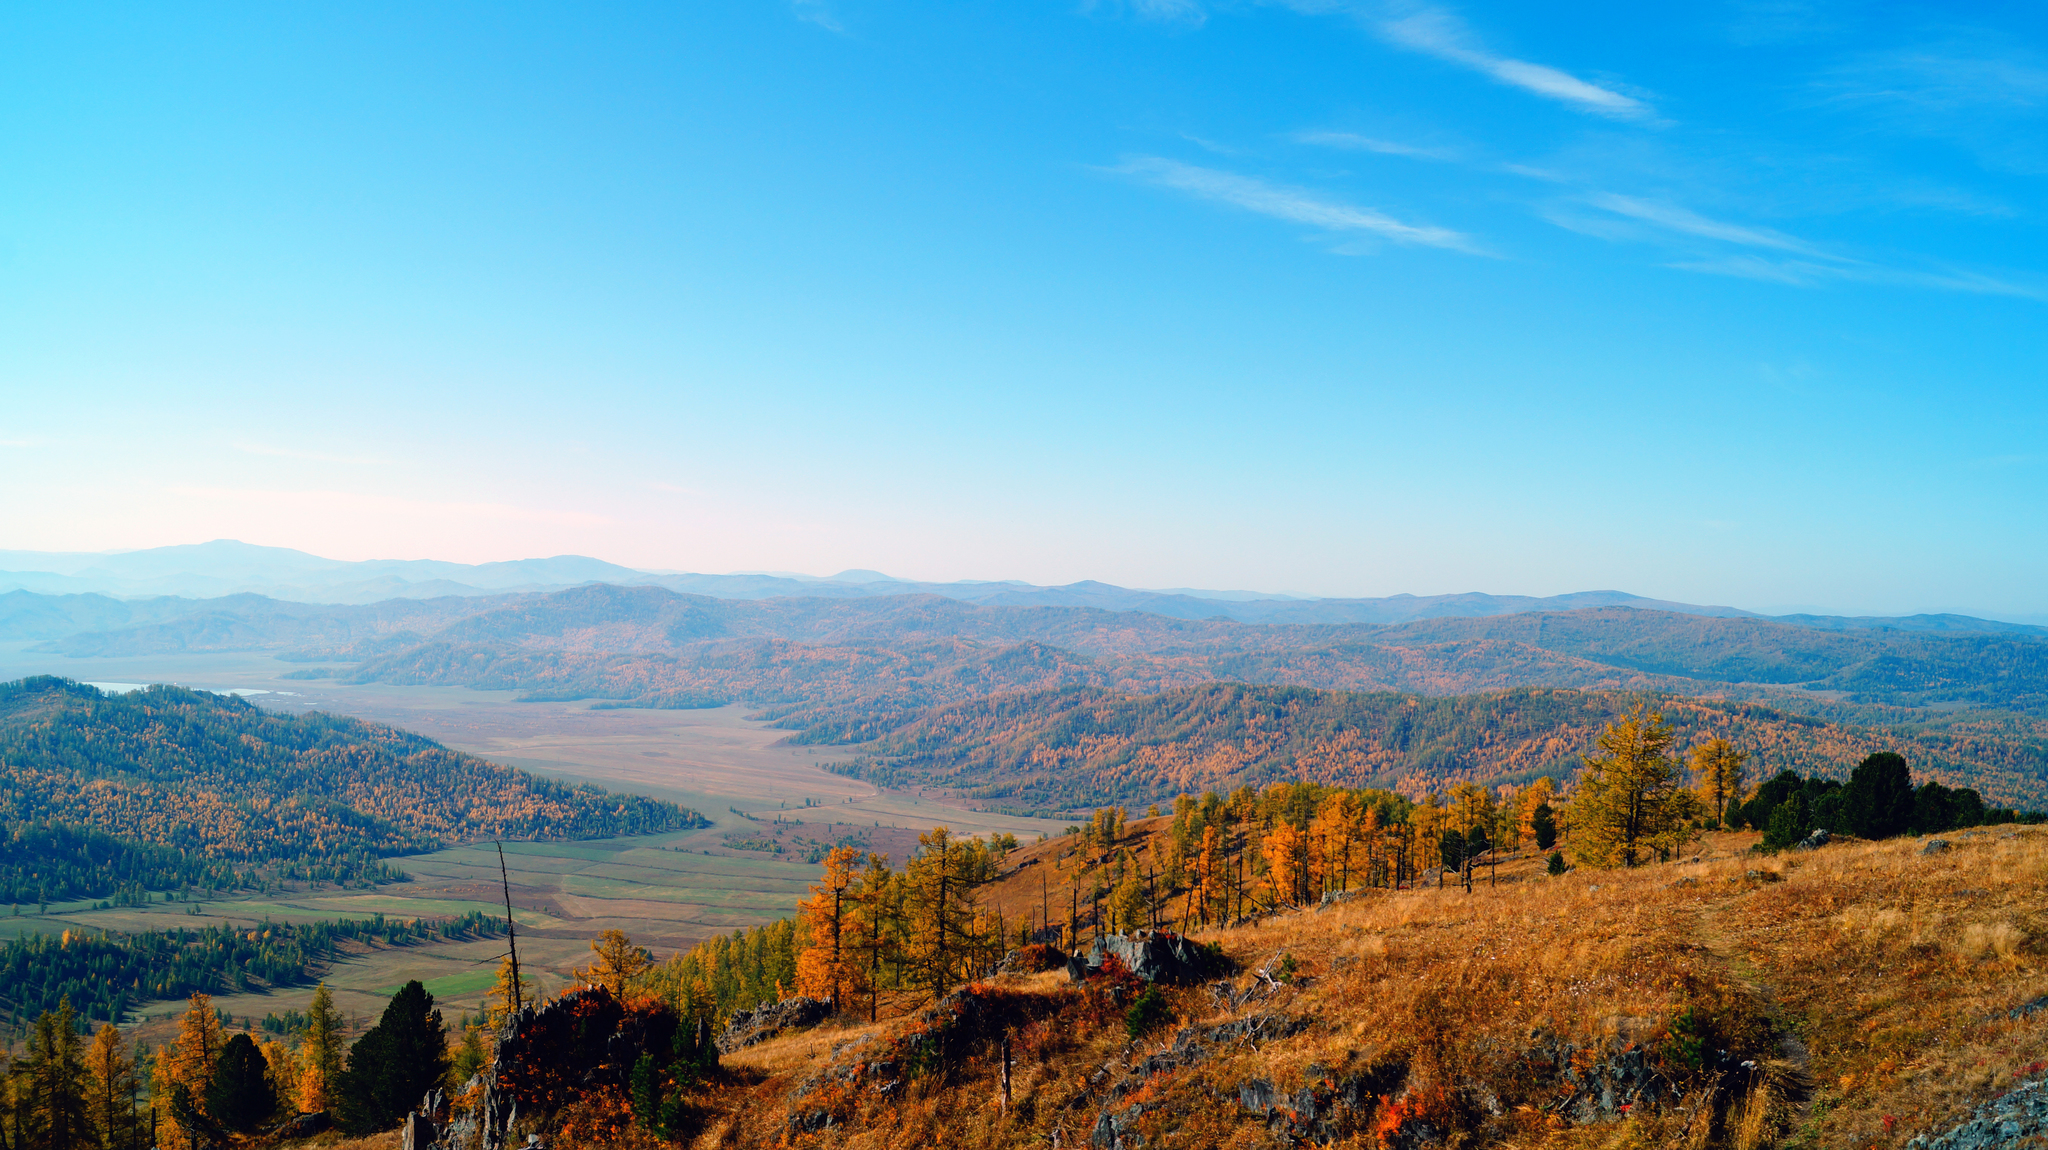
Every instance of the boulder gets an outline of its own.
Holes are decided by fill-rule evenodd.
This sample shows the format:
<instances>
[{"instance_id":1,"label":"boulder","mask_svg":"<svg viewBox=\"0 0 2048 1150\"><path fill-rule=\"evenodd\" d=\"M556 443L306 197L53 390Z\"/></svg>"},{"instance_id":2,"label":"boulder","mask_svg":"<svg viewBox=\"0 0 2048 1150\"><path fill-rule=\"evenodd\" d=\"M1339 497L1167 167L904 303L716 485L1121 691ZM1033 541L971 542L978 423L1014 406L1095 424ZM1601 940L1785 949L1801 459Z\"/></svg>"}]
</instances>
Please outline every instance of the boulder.
<instances>
[{"instance_id":1,"label":"boulder","mask_svg":"<svg viewBox=\"0 0 2048 1150\"><path fill-rule=\"evenodd\" d=\"M1811 851L1827 844L1831 839L1830 832L1823 828L1818 828L1795 845L1793 849Z\"/></svg>"},{"instance_id":2,"label":"boulder","mask_svg":"<svg viewBox=\"0 0 2048 1150\"><path fill-rule=\"evenodd\" d=\"M1084 959L1078 952L1068 960L1068 973L1077 982L1100 970L1112 954L1128 969L1142 981L1186 984L1202 980L1209 959L1207 950L1182 936L1164 931L1134 931L1127 934L1112 934L1094 940Z\"/></svg>"},{"instance_id":3,"label":"boulder","mask_svg":"<svg viewBox=\"0 0 2048 1150\"><path fill-rule=\"evenodd\" d=\"M1944 839L1936 838L1928 840L1921 851L1922 855L1933 855L1945 852L1950 844Z\"/></svg>"}]
</instances>

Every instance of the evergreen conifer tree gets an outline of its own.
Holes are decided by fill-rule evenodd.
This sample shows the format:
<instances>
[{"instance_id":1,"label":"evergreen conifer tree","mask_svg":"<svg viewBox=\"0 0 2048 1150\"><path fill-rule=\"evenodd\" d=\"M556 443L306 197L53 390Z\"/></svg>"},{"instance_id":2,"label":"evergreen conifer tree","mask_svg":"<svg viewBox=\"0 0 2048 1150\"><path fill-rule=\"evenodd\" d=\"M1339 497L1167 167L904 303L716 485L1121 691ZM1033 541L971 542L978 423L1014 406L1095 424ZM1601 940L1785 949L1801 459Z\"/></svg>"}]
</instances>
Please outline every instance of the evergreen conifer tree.
<instances>
[{"instance_id":1,"label":"evergreen conifer tree","mask_svg":"<svg viewBox=\"0 0 2048 1150\"><path fill-rule=\"evenodd\" d=\"M444 1082L449 1064L442 1017L433 1007L433 998L418 980L412 980L392 996L378 1024L363 1035L349 1051L347 1065L336 1084L336 1116L344 1131L359 1135L390 1128L417 1106L426 1092Z\"/></svg>"},{"instance_id":2,"label":"evergreen conifer tree","mask_svg":"<svg viewBox=\"0 0 2048 1150\"><path fill-rule=\"evenodd\" d=\"M256 1043L245 1033L237 1033L225 1043L216 1062L206 1098L207 1112L214 1122L230 1130L245 1134L252 1131L276 1110L277 1100L269 1081L268 1064Z\"/></svg>"}]
</instances>

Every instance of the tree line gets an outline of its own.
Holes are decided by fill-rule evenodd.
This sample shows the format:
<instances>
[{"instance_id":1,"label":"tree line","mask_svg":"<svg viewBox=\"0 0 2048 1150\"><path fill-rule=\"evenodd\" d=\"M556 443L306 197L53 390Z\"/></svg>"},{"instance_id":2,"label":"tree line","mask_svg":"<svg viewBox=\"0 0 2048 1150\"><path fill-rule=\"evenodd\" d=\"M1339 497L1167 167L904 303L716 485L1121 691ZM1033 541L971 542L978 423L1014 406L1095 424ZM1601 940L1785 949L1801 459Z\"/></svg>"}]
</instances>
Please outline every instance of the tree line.
<instances>
[{"instance_id":1,"label":"tree line","mask_svg":"<svg viewBox=\"0 0 2048 1150\"><path fill-rule=\"evenodd\" d=\"M392 947L435 940L493 937L504 932L502 919L473 912L454 919L436 921L384 917L238 928L226 925L114 935L66 931L56 935L33 935L0 944L0 1002L11 1034L22 1034L36 1018L66 1004L79 1024L94 1020L119 1023L131 1009L151 1001L184 998L193 993L243 993L256 986L280 988L308 983L316 966L333 961L341 941L375 942Z\"/></svg>"}]
</instances>

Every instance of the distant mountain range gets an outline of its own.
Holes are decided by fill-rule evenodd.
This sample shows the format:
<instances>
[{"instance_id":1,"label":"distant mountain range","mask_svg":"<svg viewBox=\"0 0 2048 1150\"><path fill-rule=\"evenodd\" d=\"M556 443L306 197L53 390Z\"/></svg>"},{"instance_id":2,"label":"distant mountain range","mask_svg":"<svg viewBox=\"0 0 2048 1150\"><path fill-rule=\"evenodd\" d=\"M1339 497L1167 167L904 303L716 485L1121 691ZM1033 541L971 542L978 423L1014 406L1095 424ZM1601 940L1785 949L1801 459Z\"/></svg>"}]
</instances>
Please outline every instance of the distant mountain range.
<instances>
[{"instance_id":1,"label":"distant mountain range","mask_svg":"<svg viewBox=\"0 0 2048 1150\"><path fill-rule=\"evenodd\" d=\"M1900 620L1796 617L1780 620L1595 593L1550 599L1468 596L1361 601L1211 600L1094 586L949 585L991 589L986 602L916 590L914 585L765 576L664 578L778 580L801 593L738 598L596 581L563 589L335 604L296 603L246 592L206 599L0 592L0 639L71 659L199 652L264 651L298 667L284 677L519 691L526 700L591 700L596 707L691 708L741 702L803 743L875 746L894 769L957 787L950 767L989 748L933 717L948 707L980 724L1001 716L1001 743L1041 757L1067 755L1096 715L1129 703L1138 728L1177 731L1178 704L1146 702L1219 683L1388 696L1375 703L1333 702L1343 713L1409 715L1391 699L1474 697L1470 714L1497 718L1526 706L1499 692L1600 692L1587 714L1610 712L1638 694L1772 709L1771 717L1737 724L1767 764L1847 770L1859 748L1896 744L1949 781L1980 781L1994 800L2035 802L2048 793L2048 631L1950 616ZM1462 721L1443 777L1571 769L1595 727L1545 718L1556 737L1529 737L1544 753L1496 760L1480 728ZM1406 617L1394 622L1289 620L1284 612L1337 605ZM1162 601L1270 611L1258 624L1219 611L1194 618L1155 609ZM1129 753L1203 755L1214 740L1131 743ZM1076 801L1080 792L1047 782L1030 793L1033 806ZM1412 711L1425 726L1461 709Z\"/></svg>"},{"instance_id":2,"label":"distant mountain range","mask_svg":"<svg viewBox=\"0 0 2048 1150\"><path fill-rule=\"evenodd\" d=\"M219 541L115 553L0 551L0 592L23 591L49 596L101 596L126 602L122 607L95 599L34 609L73 615L76 626L11 624L0 610L0 636L41 637L159 621L194 613L193 600L250 594L297 604L353 604L550 592L593 583L646 586L720 599L837 598L931 595L992 607L1080 607L1111 611L1139 611L1171 618L1266 624L1399 624L1422 620L1625 607L1722 618L1765 617L1732 607L1670 602L1614 591L1591 591L1544 597L1476 593L1368 598L1315 598L1244 591L1131 589L1090 580L1061 586L1039 586L1017 581L919 582L868 570L850 570L825 578L783 573L704 574L645 571L574 555L479 564L418 560L339 561L291 549ZM1778 616L1779 621L1825 630L1869 629L2048 634L2047 628L1954 615L1866 617ZM432 612L438 616L468 612L449 605ZM189 602L146 603L165 596Z\"/></svg>"}]
</instances>

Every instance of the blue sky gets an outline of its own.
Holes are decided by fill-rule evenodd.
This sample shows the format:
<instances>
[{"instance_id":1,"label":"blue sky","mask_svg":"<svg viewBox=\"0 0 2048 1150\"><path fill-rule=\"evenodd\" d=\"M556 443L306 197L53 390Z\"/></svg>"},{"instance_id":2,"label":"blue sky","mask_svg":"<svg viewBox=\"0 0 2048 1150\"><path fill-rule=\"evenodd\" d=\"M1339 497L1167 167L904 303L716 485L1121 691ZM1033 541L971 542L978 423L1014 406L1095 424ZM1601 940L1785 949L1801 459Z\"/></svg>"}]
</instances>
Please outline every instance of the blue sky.
<instances>
[{"instance_id":1,"label":"blue sky","mask_svg":"<svg viewBox=\"0 0 2048 1150\"><path fill-rule=\"evenodd\" d=\"M1604 589L1765 609L2048 615L2048 292L2042 194L2048 183L2048 34L2031 6L1238 4L706 2L653 6L11 6L0 24L0 547L99 550L234 537L349 558L495 559L575 551L648 568L836 571L1366 594Z\"/></svg>"}]
</instances>

